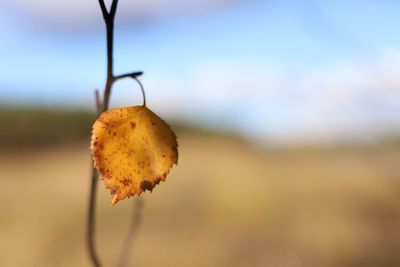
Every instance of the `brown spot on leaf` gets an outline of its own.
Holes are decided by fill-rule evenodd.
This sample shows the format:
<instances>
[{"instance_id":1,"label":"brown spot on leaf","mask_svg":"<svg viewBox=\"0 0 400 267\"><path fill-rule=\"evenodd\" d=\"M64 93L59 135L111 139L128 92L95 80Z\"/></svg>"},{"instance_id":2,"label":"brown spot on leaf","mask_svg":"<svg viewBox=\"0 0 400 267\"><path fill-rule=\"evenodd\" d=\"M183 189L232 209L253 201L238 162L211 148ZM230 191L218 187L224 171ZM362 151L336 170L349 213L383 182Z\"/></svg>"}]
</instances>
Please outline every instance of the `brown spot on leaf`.
<instances>
[{"instance_id":1,"label":"brown spot on leaf","mask_svg":"<svg viewBox=\"0 0 400 267\"><path fill-rule=\"evenodd\" d=\"M119 194L120 191L118 187L117 186L113 186L110 191L110 192L112 195Z\"/></svg>"},{"instance_id":2,"label":"brown spot on leaf","mask_svg":"<svg viewBox=\"0 0 400 267\"><path fill-rule=\"evenodd\" d=\"M145 180L141 182L140 186L143 191L148 190L150 190L150 192L153 188L154 187L150 181Z\"/></svg>"},{"instance_id":3,"label":"brown spot on leaf","mask_svg":"<svg viewBox=\"0 0 400 267\"><path fill-rule=\"evenodd\" d=\"M127 179L123 179L122 182L124 185L125 186L129 186L131 184L131 180Z\"/></svg>"}]
</instances>

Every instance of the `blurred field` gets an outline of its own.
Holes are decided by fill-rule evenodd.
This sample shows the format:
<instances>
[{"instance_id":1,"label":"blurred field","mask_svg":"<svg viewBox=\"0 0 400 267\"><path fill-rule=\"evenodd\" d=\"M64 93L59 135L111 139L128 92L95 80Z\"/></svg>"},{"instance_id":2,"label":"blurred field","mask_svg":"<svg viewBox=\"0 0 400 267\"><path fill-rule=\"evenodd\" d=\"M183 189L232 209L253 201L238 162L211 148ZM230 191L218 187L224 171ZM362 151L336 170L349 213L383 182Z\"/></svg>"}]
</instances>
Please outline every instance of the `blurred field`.
<instances>
[{"instance_id":1,"label":"blurred field","mask_svg":"<svg viewBox=\"0 0 400 267\"><path fill-rule=\"evenodd\" d=\"M400 144L388 142L380 145L357 147L346 147L263 149L231 137L186 131L178 131L180 150L179 166L173 168L166 183L162 183L151 193L144 194L144 219L132 253L132 266L265 266L282 267L307 266L320 267L339 266L343 267L362 266L400 266ZM57 140L56 145L18 149L2 149L0 153L0 266L89 266L84 239L90 168L88 142L78 141L57 145ZM115 266L120 246L129 223L133 199L128 199L111 208L109 195L100 183L97 236L99 251L105 266Z\"/></svg>"}]
</instances>

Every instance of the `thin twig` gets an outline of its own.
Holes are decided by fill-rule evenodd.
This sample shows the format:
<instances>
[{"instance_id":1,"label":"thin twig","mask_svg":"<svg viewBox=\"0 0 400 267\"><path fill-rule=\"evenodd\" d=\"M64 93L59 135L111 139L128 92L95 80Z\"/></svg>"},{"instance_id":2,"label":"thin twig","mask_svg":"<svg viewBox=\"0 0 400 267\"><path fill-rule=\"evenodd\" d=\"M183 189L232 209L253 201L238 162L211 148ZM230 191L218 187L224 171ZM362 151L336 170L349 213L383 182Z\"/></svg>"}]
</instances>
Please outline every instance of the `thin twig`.
<instances>
[{"instance_id":1,"label":"thin twig","mask_svg":"<svg viewBox=\"0 0 400 267\"><path fill-rule=\"evenodd\" d=\"M95 97L96 109L98 113L99 111L100 109L101 111L101 105L102 105L101 103L99 91L97 88L95 91Z\"/></svg>"},{"instance_id":2,"label":"thin twig","mask_svg":"<svg viewBox=\"0 0 400 267\"><path fill-rule=\"evenodd\" d=\"M137 77L132 77L139 85L142 93L143 101L143 106L146 106L146 97L144 88L142 84L139 79L135 78Z\"/></svg>"},{"instance_id":3,"label":"thin twig","mask_svg":"<svg viewBox=\"0 0 400 267\"><path fill-rule=\"evenodd\" d=\"M108 12L105 4L103 0L98 0L103 16L104 20L107 20L108 16Z\"/></svg>"},{"instance_id":4,"label":"thin twig","mask_svg":"<svg viewBox=\"0 0 400 267\"><path fill-rule=\"evenodd\" d=\"M108 110L111 91L114 82L123 78L130 77L138 81L136 77L141 75L143 72L136 72L115 76L113 74L113 49L114 27L115 16L118 4L118 0L113 0L109 12L103 0L98 0L105 23L106 27L107 53L107 77L103 96L103 100L101 100L98 90L95 91L95 95L97 115L99 115L104 111ZM95 168L92 168L88 213L87 222L87 244L90 257L93 266L98 267L102 267L96 251L95 242L95 227L96 193L98 174ZM133 221L125 242L129 245L133 244L133 239L137 230L141 217L142 203L135 205L137 211L133 214L136 219ZM120 261L123 264L129 260L124 258L128 256L123 250Z\"/></svg>"},{"instance_id":5,"label":"thin twig","mask_svg":"<svg viewBox=\"0 0 400 267\"><path fill-rule=\"evenodd\" d=\"M107 43L107 77L106 84L103 97L103 111L107 110L109 106L109 102L111 91L111 90L113 83L113 47L114 25L114 16L112 16L112 18L109 14L106 20L105 18L106 29Z\"/></svg>"},{"instance_id":6,"label":"thin twig","mask_svg":"<svg viewBox=\"0 0 400 267\"><path fill-rule=\"evenodd\" d=\"M91 183L90 187L89 206L88 212L87 231L87 242L89 254L92 264L96 267L100 267L101 265L96 252L95 245L95 239L94 241L95 233L95 219L96 197L96 192L98 177L97 179L97 174L96 170L92 167Z\"/></svg>"},{"instance_id":7,"label":"thin twig","mask_svg":"<svg viewBox=\"0 0 400 267\"><path fill-rule=\"evenodd\" d=\"M135 202L133 206L133 211L130 225L128 234L127 234L122 247L118 265L116 266L120 267L124 267L129 265L128 264L130 259L130 253L132 250L134 243L135 238L137 234L141 222L143 207L143 200L140 196Z\"/></svg>"},{"instance_id":8,"label":"thin twig","mask_svg":"<svg viewBox=\"0 0 400 267\"><path fill-rule=\"evenodd\" d=\"M143 74L143 72L141 71L136 71L138 72L134 72L120 75L114 76L114 80L117 80L130 77L131 78L135 78Z\"/></svg>"},{"instance_id":9,"label":"thin twig","mask_svg":"<svg viewBox=\"0 0 400 267\"><path fill-rule=\"evenodd\" d=\"M113 0L112 4L111 5L110 11L109 13L111 18L114 19L115 16L118 3L118 0Z\"/></svg>"},{"instance_id":10,"label":"thin twig","mask_svg":"<svg viewBox=\"0 0 400 267\"><path fill-rule=\"evenodd\" d=\"M91 182L90 186L89 203L88 213L87 226L87 242L90 258L92 262L94 267L100 267L101 264L97 255L95 245L95 231L96 197L96 191L98 179L98 175L96 169L92 167ZM95 90L95 94L96 106L97 114L100 114L102 109L102 105L99 94L99 90ZM91 165L93 166L93 161Z\"/></svg>"}]
</instances>

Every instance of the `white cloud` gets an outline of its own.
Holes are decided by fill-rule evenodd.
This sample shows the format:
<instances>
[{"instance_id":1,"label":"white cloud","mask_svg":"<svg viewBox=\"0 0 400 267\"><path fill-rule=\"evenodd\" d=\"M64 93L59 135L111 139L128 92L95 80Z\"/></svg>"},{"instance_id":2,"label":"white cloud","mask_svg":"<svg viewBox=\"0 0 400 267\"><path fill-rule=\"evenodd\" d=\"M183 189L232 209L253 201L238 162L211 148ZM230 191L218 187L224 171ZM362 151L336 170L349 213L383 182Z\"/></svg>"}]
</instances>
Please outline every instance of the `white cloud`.
<instances>
[{"instance_id":1,"label":"white cloud","mask_svg":"<svg viewBox=\"0 0 400 267\"><path fill-rule=\"evenodd\" d=\"M190 85L191 89L190 93L191 97L211 104L222 105L241 100L245 101L246 99L261 98L265 99L269 96L277 95L284 89L283 85L284 81L284 73L276 66L262 66L252 63L244 64L215 63L203 64L195 68L190 76Z\"/></svg>"},{"instance_id":2,"label":"white cloud","mask_svg":"<svg viewBox=\"0 0 400 267\"><path fill-rule=\"evenodd\" d=\"M173 112L173 117L184 118L200 118L214 125L228 126L249 136L275 143L308 142L334 142L338 140L370 141L381 135L400 130L400 96L396 92L400 86L400 76L390 75L396 73L400 58L392 57L390 64L387 55L370 62L349 61L324 68L303 70L295 73L278 68L248 64L232 64L217 62L210 62L192 70L185 81L181 76L176 76L172 73L165 76L171 81L159 80L163 82L150 83L155 95L153 99L162 99L158 105L164 113ZM394 65L395 69L389 68Z\"/></svg>"},{"instance_id":3,"label":"white cloud","mask_svg":"<svg viewBox=\"0 0 400 267\"><path fill-rule=\"evenodd\" d=\"M292 126L292 130L282 134L281 138L288 140L297 138L303 141L322 140L327 141L339 138L363 141L368 141L384 134L400 130L400 95L396 93L400 87L400 76L389 75L395 73L400 60L392 57L389 65L385 55L372 62L365 62L349 61L327 68L314 71L304 71L302 82L292 86L293 89L297 88L301 92L299 102L308 111L305 116L298 116Z\"/></svg>"}]
</instances>

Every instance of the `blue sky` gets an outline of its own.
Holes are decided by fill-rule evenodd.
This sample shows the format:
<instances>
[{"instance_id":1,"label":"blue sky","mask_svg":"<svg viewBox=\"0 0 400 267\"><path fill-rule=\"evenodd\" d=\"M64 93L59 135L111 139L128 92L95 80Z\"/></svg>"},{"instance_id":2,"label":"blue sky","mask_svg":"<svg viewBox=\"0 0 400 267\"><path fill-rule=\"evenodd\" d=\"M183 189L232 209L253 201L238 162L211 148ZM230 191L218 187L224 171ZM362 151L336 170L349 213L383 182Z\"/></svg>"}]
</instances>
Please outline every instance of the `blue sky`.
<instances>
[{"instance_id":1,"label":"blue sky","mask_svg":"<svg viewBox=\"0 0 400 267\"><path fill-rule=\"evenodd\" d=\"M279 0L262 1L218 0L128 1L121 0L117 16L114 58L116 74L142 69L145 73L142 79L147 92L149 107L165 117L199 122L210 127L229 128L250 137L269 142L330 141L342 138L373 140L377 136L398 130L400 123L400 59L400 3L393 1L299 1ZM97 1L60 0L54 1L5 0L0 5L0 81L0 104L93 107L93 88L103 88L105 76L105 55L104 28ZM112 100L113 106L141 103L140 92L132 81L121 81L115 85Z\"/></svg>"}]
</instances>

